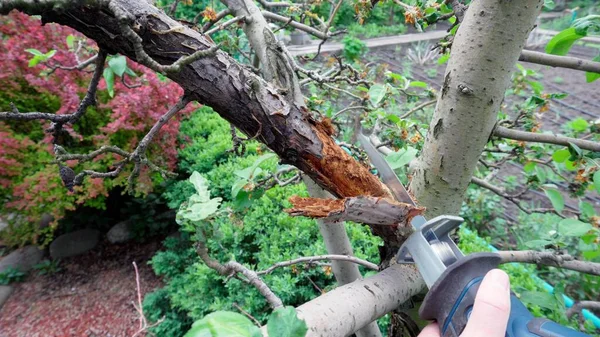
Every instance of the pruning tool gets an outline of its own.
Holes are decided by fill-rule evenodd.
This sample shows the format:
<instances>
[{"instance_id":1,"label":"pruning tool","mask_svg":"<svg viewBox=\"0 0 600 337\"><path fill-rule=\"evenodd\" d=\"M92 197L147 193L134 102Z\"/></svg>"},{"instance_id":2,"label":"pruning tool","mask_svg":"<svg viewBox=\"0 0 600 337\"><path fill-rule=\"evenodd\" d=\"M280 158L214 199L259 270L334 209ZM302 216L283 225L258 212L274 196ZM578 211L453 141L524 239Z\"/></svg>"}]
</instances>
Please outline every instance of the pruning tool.
<instances>
[{"instance_id":1,"label":"pruning tool","mask_svg":"<svg viewBox=\"0 0 600 337\"><path fill-rule=\"evenodd\" d=\"M429 290L419 310L420 317L427 320L436 320L440 327L441 337L458 337L464 329L470 316L477 291L485 274L499 265L502 259L495 253L476 253L465 256L450 237L451 231L459 227L464 220L458 216L442 215L429 220L419 214L410 221L415 231L400 248L397 257L398 263L415 263ZM511 292L511 310L506 333L506 337L531 337L535 336L548 337L584 337L588 335L563 326L544 318L535 318L515 295ZM386 161L365 135L359 134L359 140L372 163L377 169L383 181L390 189L397 200L412 205L416 205L414 201Z\"/></svg>"}]
</instances>

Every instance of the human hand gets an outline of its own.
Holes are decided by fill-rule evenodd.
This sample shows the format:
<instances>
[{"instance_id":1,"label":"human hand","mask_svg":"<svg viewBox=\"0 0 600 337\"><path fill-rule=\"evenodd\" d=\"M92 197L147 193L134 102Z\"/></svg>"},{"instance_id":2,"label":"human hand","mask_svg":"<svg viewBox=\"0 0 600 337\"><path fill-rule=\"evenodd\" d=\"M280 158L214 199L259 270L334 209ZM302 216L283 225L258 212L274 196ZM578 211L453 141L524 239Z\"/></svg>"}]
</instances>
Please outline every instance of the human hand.
<instances>
[{"instance_id":1,"label":"human hand","mask_svg":"<svg viewBox=\"0 0 600 337\"><path fill-rule=\"evenodd\" d=\"M505 272L495 268L486 274L479 288L474 302L474 306L468 322L460 337L477 337L481 336L492 337L504 337L510 312L510 288L508 275ZM434 323L424 328L418 337L439 337L441 336L438 324Z\"/></svg>"}]
</instances>

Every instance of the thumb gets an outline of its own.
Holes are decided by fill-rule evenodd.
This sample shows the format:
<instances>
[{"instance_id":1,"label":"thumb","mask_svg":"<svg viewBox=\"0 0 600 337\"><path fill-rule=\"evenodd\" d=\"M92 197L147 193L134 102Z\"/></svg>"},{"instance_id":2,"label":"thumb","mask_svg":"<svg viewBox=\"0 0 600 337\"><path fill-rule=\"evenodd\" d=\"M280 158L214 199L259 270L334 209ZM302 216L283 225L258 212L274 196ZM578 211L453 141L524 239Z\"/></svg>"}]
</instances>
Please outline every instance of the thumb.
<instances>
[{"instance_id":1,"label":"thumb","mask_svg":"<svg viewBox=\"0 0 600 337\"><path fill-rule=\"evenodd\" d=\"M510 312L510 293L509 280L508 276L505 272L498 269L494 269L487 273L482 282L479 288L475 299L472 313L461 337L476 337L480 336L493 337L504 337Z\"/></svg>"}]
</instances>

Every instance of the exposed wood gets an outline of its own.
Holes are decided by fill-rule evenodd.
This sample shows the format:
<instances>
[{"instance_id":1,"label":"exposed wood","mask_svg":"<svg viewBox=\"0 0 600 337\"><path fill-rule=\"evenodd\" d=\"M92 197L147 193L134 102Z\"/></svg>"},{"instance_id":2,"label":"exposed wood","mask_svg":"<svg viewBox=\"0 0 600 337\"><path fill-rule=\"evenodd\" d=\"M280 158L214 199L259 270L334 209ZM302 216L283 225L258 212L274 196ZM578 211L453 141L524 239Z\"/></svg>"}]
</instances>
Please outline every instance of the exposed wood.
<instances>
[{"instance_id":1,"label":"exposed wood","mask_svg":"<svg viewBox=\"0 0 600 337\"><path fill-rule=\"evenodd\" d=\"M415 216L424 213L424 208L417 207L407 204L380 198L370 197L353 197L341 199L327 199L305 198L295 196L289 199L294 208L286 210L289 214L296 216L301 215L316 218L322 218L331 221L352 221L366 224L379 225L391 225L400 224L399 227L404 227L408 231L412 231L410 220Z\"/></svg>"}]
</instances>

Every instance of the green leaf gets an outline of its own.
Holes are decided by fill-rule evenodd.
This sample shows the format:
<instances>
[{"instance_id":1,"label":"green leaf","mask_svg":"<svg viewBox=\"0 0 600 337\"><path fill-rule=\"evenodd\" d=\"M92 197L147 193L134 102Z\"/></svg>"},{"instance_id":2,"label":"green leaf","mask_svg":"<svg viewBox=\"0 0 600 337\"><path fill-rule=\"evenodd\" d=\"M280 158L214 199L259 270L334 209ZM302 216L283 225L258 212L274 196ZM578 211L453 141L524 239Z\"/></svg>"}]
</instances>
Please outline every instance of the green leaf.
<instances>
[{"instance_id":1,"label":"green leaf","mask_svg":"<svg viewBox=\"0 0 600 337\"><path fill-rule=\"evenodd\" d=\"M372 105L374 106L378 106L385 96L387 92L387 86L380 84L375 84L369 88L369 99Z\"/></svg>"},{"instance_id":2,"label":"green leaf","mask_svg":"<svg viewBox=\"0 0 600 337\"><path fill-rule=\"evenodd\" d=\"M236 181L232 186L232 191L231 196L232 194L232 199L235 199L238 194L242 188L248 184L248 182L247 180L242 178L242 179Z\"/></svg>"},{"instance_id":3,"label":"green leaf","mask_svg":"<svg viewBox=\"0 0 600 337\"><path fill-rule=\"evenodd\" d=\"M532 240L524 243L526 247L530 248L531 249L542 249L547 245L552 243L552 241L541 239L535 239L537 240Z\"/></svg>"},{"instance_id":4,"label":"green leaf","mask_svg":"<svg viewBox=\"0 0 600 337\"><path fill-rule=\"evenodd\" d=\"M213 198L206 202L195 203L190 205L182 215L185 218L191 221L199 221L204 220L216 213L221 203L222 198ZM190 197L190 202L192 199Z\"/></svg>"},{"instance_id":5,"label":"green leaf","mask_svg":"<svg viewBox=\"0 0 600 337\"><path fill-rule=\"evenodd\" d=\"M71 35L71 34L66 37L66 43L69 49L75 48L74 47L75 36Z\"/></svg>"},{"instance_id":6,"label":"green leaf","mask_svg":"<svg viewBox=\"0 0 600 337\"><path fill-rule=\"evenodd\" d=\"M45 54L36 49L25 49L25 51L26 51L34 55L34 56L38 56L43 57L45 56Z\"/></svg>"},{"instance_id":7,"label":"green leaf","mask_svg":"<svg viewBox=\"0 0 600 337\"><path fill-rule=\"evenodd\" d=\"M540 183L544 184L546 182L547 178L547 172L544 167L540 166L536 166L535 169L536 174Z\"/></svg>"},{"instance_id":8,"label":"green leaf","mask_svg":"<svg viewBox=\"0 0 600 337\"><path fill-rule=\"evenodd\" d=\"M586 79L587 83L591 83L599 79L600 77L600 73L592 72L586 72ZM594 60L591 61L600 62L600 55L599 55L592 59Z\"/></svg>"},{"instance_id":9,"label":"green leaf","mask_svg":"<svg viewBox=\"0 0 600 337\"><path fill-rule=\"evenodd\" d=\"M569 150L565 149L560 149L562 150L557 150L552 156L552 158L555 162L560 163L562 163L569 158L571 154L570 154Z\"/></svg>"},{"instance_id":10,"label":"green leaf","mask_svg":"<svg viewBox=\"0 0 600 337\"><path fill-rule=\"evenodd\" d=\"M526 291L522 293L520 298L523 302L531 304L540 306L540 307L552 310L556 308L555 297L551 294L546 292L530 291Z\"/></svg>"},{"instance_id":11,"label":"green leaf","mask_svg":"<svg viewBox=\"0 0 600 337\"><path fill-rule=\"evenodd\" d=\"M127 61L125 56L121 55L113 57L108 61L109 68L110 67L116 75L121 76L123 75L127 68Z\"/></svg>"},{"instance_id":12,"label":"green leaf","mask_svg":"<svg viewBox=\"0 0 600 337\"><path fill-rule=\"evenodd\" d=\"M450 58L450 54L449 53L445 53L437 60L438 65L442 65L446 63L449 59Z\"/></svg>"},{"instance_id":13,"label":"green leaf","mask_svg":"<svg viewBox=\"0 0 600 337\"><path fill-rule=\"evenodd\" d=\"M594 186L596 190L600 195L600 171L596 171L593 176L593 177Z\"/></svg>"},{"instance_id":14,"label":"green leaf","mask_svg":"<svg viewBox=\"0 0 600 337\"><path fill-rule=\"evenodd\" d=\"M589 123L584 119L580 117L579 117L566 124L573 130L578 132L582 132L587 130L589 126Z\"/></svg>"},{"instance_id":15,"label":"green leaf","mask_svg":"<svg viewBox=\"0 0 600 337\"><path fill-rule=\"evenodd\" d=\"M563 211L565 204L562 194L557 190L553 188L546 188L544 191L546 195L550 200L555 210L559 213Z\"/></svg>"},{"instance_id":16,"label":"green leaf","mask_svg":"<svg viewBox=\"0 0 600 337\"><path fill-rule=\"evenodd\" d=\"M426 82L418 81L411 81L409 84L410 87L414 87L427 88L427 84Z\"/></svg>"},{"instance_id":17,"label":"green leaf","mask_svg":"<svg viewBox=\"0 0 600 337\"><path fill-rule=\"evenodd\" d=\"M103 76L105 80L107 89L110 97L114 97L114 73L112 69L110 68L105 68L103 72Z\"/></svg>"},{"instance_id":18,"label":"green leaf","mask_svg":"<svg viewBox=\"0 0 600 337\"><path fill-rule=\"evenodd\" d=\"M525 165L524 165L523 169L525 173L532 173L537 165L537 163L532 161L530 162L529 162Z\"/></svg>"},{"instance_id":19,"label":"green leaf","mask_svg":"<svg viewBox=\"0 0 600 337\"><path fill-rule=\"evenodd\" d=\"M583 157L583 152L580 147L573 143L569 142L568 148L571 154L570 161L574 161Z\"/></svg>"},{"instance_id":20,"label":"green leaf","mask_svg":"<svg viewBox=\"0 0 600 337\"><path fill-rule=\"evenodd\" d=\"M256 159L252 166L249 167L242 170L238 170L233 173L239 177L245 179L249 181L253 179L251 178L256 175L255 172L259 165L263 163L265 161L271 158L276 157L276 154L272 153L268 153L261 156Z\"/></svg>"},{"instance_id":21,"label":"green leaf","mask_svg":"<svg viewBox=\"0 0 600 337\"><path fill-rule=\"evenodd\" d=\"M571 27L571 28L566 29L561 32L553 37L548 43L545 49L546 53L550 54L559 55L563 56L566 55L574 43L579 39L585 37L585 35L581 35L577 33L575 28Z\"/></svg>"},{"instance_id":22,"label":"green leaf","mask_svg":"<svg viewBox=\"0 0 600 337\"><path fill-rule=\"evenodd\" d=\"M249 319L242 315L237 313L224 311L217 311L207 315L203 318L193 323L192 327L183 337L258 337L262 336L260 329L253 324Z\"/></svg>"},{"instance_id":23,"label":"green leaf","mask_svg":"<svg viewBox=\"0 0 600 337\"><path fill-rule=\"evenodd\" d=\"M600 256L600 249L596 250L587 251L583 252L582 255L586 260L593 260Z\"/></svg>"},{"instance_id":24,"label":"green leaf","mask_svg":"<svg viewBox=\"0 0 600 337\"><path fill-rule=\"evenodd\" d=\"M544 0L544 8L549 9L547 10L551 10L555 8L555 4L553 0Z\"/></svg>"},{"instance_id":25,"label":"green leaf","mask_svg":"<svg viewBox=\"0 0 600 337\"><path fill-rule=\"evenodd\" d=\"M270 316L267 325L267 331L269 336L288 337L304 337L308 330L308 328L305 321L298 318L297 313L295 308L290 306L285 306L287 307L275 309Z\"/></svg>"},{"instance_id":26,"label":"green leaf","mask_svg":"<svg viewBox=\"0 0 600 337\"><path fill-rule=\"evenodd\" d=\"M569 160L568 160L564 162L566 169L569 171L576 171L578 168L578 164L576 162Z\"/></svg>"},{"instance_id":27,"label":"green leaf","mask_svg":"<svg viewBox=\"0 0 600 337\"><path fill-rule=\"evenodd\" d=\"M585 36L590 32L600 31L600 15L594 14L596 15L590 15L578 19L573 22L572 26L577 34Z\"/></svg>"},{"instance_id":28,"label":"green leaf","mask_svg":"<svg viewBox=\"0 0 600 337\"><path fill-rule=\"evenodd\" d=\"M595 210L592 204L588 202L582 201L579 204L579 208L582 214L587 218L591 218L591 217L596 215Z\"/></svg>"},{"instance_id":29,"label":"green leaf","mask_svg":"<svg viewBox=\"0 0 600 337\"><path fill-rule=\"evenodd\" d=\"M43 60L43 58L39 56L35 56L31 59L30 60L28 64L28 67L33 67Z\"/></svg>"},{"instance_id":30,"label":"green leaf","mask_svg":"<svg viewBox=\"0 0 600 337\"><path fill-rule=\"evenodd\" d=\"M396 123L400 122L400 118L396 115L392 114L387 114L386 117L388 120L394 123Z\"/></svg>"},{"instance_id":31,"label":"green leaf","mask_svg":"<svg viewBox=\"0 0 600 337\"><path fill-rule=\"evenodd\" d=\"M591 224L580 221L576 219L571 218L567 218L560 221L558 225L558 230L561 235L578 237L590 231L593 227Z\"/></svg>"},{"instance_id":32,"label":"green leaf","mask_svg":"<svg viewBox=\"0 0 600 337\"><path fill-rule=\"evenodd\" d=\"M188 180L194 185L197 194L200 198L195 202L206 202L210 200L210 192L208 188L208 182L201 174L196 171L194 171Z\"/></svg>"},{"instance_id":33,"label":"green leaf","mask_svg":"<svg viewBox=\"0 0 600 337\"><path fill-rule=\"evenodd\" d=\"M416 156L418 150L412 147L406 147L408 148L393 153L389 155L385 158L388 162L391 168L394 170L404 166L412 161Z\"/></svg>"},{"instance_id":34,"label":"green leaf","mask_svg":"<svg viewBox=\"0 0 600 337\"><path fill-rule=\"evenodd\" d=\"M133 70L128 67L126 67L125 73L132 77L137 77L137 75Z\"/></svg>"},{"instance_id":35,"label":"green leaf","mask_svg":"<svg viewBox=\"0 0 600 337\"><path fill-rule=\"evenodd\" d=\"M533 90L536 95L541 95L543 90L544 90L544 87L540 82L536 81L528 81Z\"/></svg>"}]
</instances>

